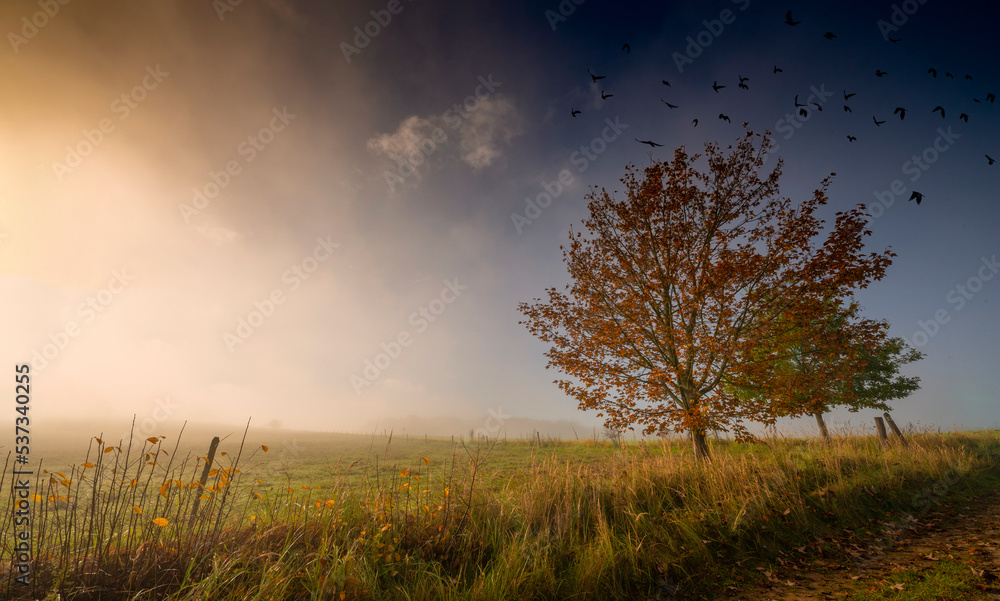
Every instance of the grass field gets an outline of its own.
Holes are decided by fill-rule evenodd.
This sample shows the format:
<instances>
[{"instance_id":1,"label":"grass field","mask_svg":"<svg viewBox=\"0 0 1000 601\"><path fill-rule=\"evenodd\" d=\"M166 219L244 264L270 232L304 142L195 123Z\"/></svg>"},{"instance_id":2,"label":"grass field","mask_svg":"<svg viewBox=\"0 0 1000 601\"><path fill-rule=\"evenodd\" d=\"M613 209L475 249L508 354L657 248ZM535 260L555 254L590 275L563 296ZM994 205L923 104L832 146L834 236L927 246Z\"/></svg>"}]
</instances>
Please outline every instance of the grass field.
<instances>
[{"instance_id":1,"label":"grass field","mask_svg":"<svg viewBox=\"0 0 1000 601\"><path fill-rule=\"evenodd\" d=\"M277 432L231 434L221 443L205 487L199 486L210 435L191 429L134 441L131 447L92 438L89 451L42 445L43 470L32 484L32 573L29 587L13 581L14 529L9 519L0 524L0 540L4 553L2 597L17 599L221 599L715 599L754 584L788 552L848 557L840 546L818 542L846 529L879 532L875 524L920 512L948 498L997 484L1000 432L910 434L908 447L883 447L872 437L843 435L826 444L817 439L773 438L754 444L712 441L713 462L697 465L686 441L655 440L614 445L606 441L463 441L440 438ZM3 485L12 491L9 464Z\"/></svg>"}]
</instances>

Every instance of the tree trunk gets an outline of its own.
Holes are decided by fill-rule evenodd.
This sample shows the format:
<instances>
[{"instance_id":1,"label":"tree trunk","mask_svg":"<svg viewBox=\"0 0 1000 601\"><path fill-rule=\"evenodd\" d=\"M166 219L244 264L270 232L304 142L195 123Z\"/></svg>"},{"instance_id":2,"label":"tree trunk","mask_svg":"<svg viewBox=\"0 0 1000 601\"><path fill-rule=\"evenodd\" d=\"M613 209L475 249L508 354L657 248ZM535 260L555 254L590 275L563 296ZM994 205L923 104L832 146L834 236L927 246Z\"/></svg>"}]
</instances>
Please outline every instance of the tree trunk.
<instances>
[{"instance_id":1,"label":"tree trunk","mask_svg":"<svg viewBox=\"0 0 1000 601\"><path fill-rule=\"evenodd\" d=\"M710 460L710 456L705 430L692 430L691 435L692 433L693 446L696 460L700 463L704 461Z\"/></svg>"},{"instance_id":2,"label":"tree trunk","mask_svg":"<svg viewBox=\"0 0 1000 601\"><path fill-rule=\"evenodd\" d=\"M822 412L817 412L814 414L822 437L825 441L830 441L830 436L827 427L823 418Z\"/></svg>"}]
</instances>

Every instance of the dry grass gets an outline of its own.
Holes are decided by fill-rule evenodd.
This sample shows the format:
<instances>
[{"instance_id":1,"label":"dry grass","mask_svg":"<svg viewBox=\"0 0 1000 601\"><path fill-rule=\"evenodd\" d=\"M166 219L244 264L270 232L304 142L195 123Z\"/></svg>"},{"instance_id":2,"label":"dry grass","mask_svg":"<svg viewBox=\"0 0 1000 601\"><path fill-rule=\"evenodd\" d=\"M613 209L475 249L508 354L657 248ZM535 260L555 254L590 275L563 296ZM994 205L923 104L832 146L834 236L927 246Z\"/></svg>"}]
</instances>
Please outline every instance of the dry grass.
<instances>
[{"instance_id":1,"label":"dry grass","mask_svg":"<svg viewBox=\"0 0 1000 601\"><path fill-rule=\"evenodd\" d=\"M716 441L711 465L695 464L686 444L668 441L622 445L597 462L566 460L522 444L523 468L491 471L496 443L458 449L450 458L422 458L387 479L376 462L363 486L341 482L326 487L281 486L245 477L264 448L219 455L205 491L196 486L205 458L177 457L157 437L120 449L95 439L85 461L68 473L38 474L33 499L33 585L14 584L9 560L3 566L1 596L13 599L40 599L53 592L64 599L558 599L692 598L705 591L721 590L746 578L744 564L765 561L839 528L865 525L890 513L914 512L913 494L940 480L972 482L994 472L1000 441L996 433L912 434L909 448L883 448L872 437L842 435L827 444L815 439L771 438L755 446ZM10 519L0 523L0 543L9 559L14 539ZM197 518L189 520L195 497L202 497Z\"/></svg>"}]
</instances>

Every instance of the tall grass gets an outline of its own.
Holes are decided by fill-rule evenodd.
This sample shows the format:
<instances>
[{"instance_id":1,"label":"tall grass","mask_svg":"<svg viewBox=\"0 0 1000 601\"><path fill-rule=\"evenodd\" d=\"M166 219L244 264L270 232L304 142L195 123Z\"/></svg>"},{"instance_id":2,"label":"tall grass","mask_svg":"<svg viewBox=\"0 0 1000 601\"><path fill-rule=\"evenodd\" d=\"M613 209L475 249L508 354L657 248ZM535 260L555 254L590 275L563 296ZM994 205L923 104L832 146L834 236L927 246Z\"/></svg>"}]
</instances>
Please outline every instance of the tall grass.
<instances>
[{"instance_id":1,"label":"tall grass","mask_svg":"<svg viewBox=\"0 0 1000 601\"><path fill-rule=\"evenodd\" d=\"M255 452L221 453L204 490L197 485L204 457L179 457L156 437L120 449L95 438L84 462L68 473L41 473L35 488L33 583L29 588L13 583L12 563L4 561L0 597L37 600L53 592L65 599L603 599L665 598L738 584L743 575L737 566L773 561L794 548L819 548L821 539L840 529L864 527L895 512L913 512L913 493L955 472L970 482L994 472L1000 439L995 433L911 434L909 448L883 448L874 437L841 434L828 443L812 439L772 438L754 445L715 440L711 464L697 464L685 444L668 440L611 446L601 462L565 460L558 452L523 444L523 468L493 467L497 442L462 446L446 457L421 458L387 478L376 460L363 483L340 481L322 488L267 476L254 479ZM0 543L9 559L14 539L9 520L0 523ZM202 497L196 519L189 520L196 497Z\"/></svg>"}]
</instances>

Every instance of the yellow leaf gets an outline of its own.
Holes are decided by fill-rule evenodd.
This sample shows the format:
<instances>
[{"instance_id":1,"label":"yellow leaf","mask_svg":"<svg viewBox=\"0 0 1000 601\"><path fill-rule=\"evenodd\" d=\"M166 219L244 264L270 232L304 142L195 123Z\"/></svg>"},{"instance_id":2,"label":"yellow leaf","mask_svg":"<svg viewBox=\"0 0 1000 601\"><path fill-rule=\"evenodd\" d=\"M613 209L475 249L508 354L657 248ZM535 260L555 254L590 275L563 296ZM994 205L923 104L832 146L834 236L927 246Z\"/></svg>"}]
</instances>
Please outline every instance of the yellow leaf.
<instances>
[{"instance_id":1,"label":"yellow leaf","mask_svg":"<svg viewBox=\"0 0 1000 601\"><path fill-rule=\"evenodd\" d=\"M93 468L94 466L94 464L89 462L84 462L86 463L82 463L81 465L86 468Z\"/></svg>"},{"instance_id":2,"label":"yellow leaf","mask_svg":"<svg viewBox=\"0 0 1000 601\"><path fill-rule=\"evenodd\" d=\"M105 454L113 451L114 449L114 447L107 447L104 451Z\"/></svg>"},{"instance_id":3,"label":"yellow leaf","mask_svg":"<svg viewBox=\"0 0 1000 601\"><path fill-rule=\"evenodd\" d=\"M262 445L261 447L263 451L263 452L267 453L269 449L268 445Z\"/></svg>"},{"instance_id":4,"label":"yellow leaf","mask_svg":"<svg viewBox=\"0 0 1000 601\"><path fill-rule=\"evenodd\" d=\"M404 477L409 475L409 470L403 470L399 475Z\"/></svg>"},{"instance_id":5,"label":"yellow leaf","mask_svg":"<svg viewBox=\"0 0 1000 601\"><path fill-rule=\"evenodd\" d=\"M209 472L209 476L216 476L219 470L218 469L214 469Z\"/></svg>"},{"instance_id":6,"label":"yellow leaf","mask_svg":"<svg viewBox=\"0 0 1000 601\"><path fill-rule=\"evenodd\" d=\"M260 493L256 492L254 492L253 495L255 497L258 499L262 499L262 495Z\"/></svg>"},{"instance_id":7,"label":"yellow leaf","mask_svg":"<svg viewBox=\"0 0 1000 601\"><path fill-rule=\"evenodd\" d=\"M103 444L103 440L101 438L95 437L95 439L99 444Z\"/></svg>"},{"instance_id":8,"label":"yellow leaf","mask_svg":"<svg viewBox=\"0 0 1000 601\"><path fill-rule=\"evenodd\" d=\"M155 437L148 437L146 440L151 443L154 444L158 443L159 442L159 438Z\"/></svg>"},{"instance_id":9,"label":"yellow leaf","mask_svg":"<svg viewBox=\"0 0 1000 601\"><path fill-rule=\"evenodd\" d=\"M169 522L166 518L159 517L152 520L153 523L161 528L167 526Z\"/></svg>"},{"instance_id":10,"label":"yellow leaf","mask_svg":"<svg viewBox=\"0 0 1000 601\"><path fill-rule=\"evenodd\" d=\"M36 502L38 502L42 501L43 497L40 495L35 494L31 496L31 499Z\"/></svg>"},{"instance_id":11,"label":"yellow leaf","mask_svg":"<svg viewBox=\"0 0 1000 601\"><path fill-rule=\"evenodd\" d=\"M428 465L429 465L430 461L427 457L423 457L423 461Z\"/></svg>"},{"instance_id":12,"label":"yellow leaf","mask_svg":"<svg viewBox=\"0 0 1000 601\"><path fill-rule=\"evenodd\" d=\"M140 507L134 506L132 508L134 512L135 513L141 515L143 511L142 510Z\"/></svg>"}]
</instances>

